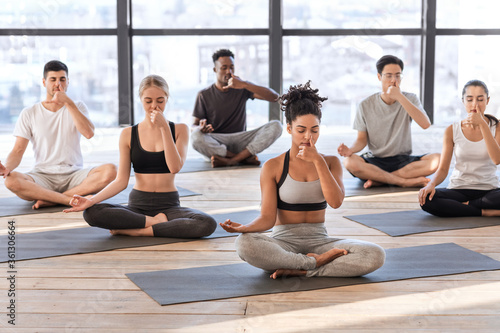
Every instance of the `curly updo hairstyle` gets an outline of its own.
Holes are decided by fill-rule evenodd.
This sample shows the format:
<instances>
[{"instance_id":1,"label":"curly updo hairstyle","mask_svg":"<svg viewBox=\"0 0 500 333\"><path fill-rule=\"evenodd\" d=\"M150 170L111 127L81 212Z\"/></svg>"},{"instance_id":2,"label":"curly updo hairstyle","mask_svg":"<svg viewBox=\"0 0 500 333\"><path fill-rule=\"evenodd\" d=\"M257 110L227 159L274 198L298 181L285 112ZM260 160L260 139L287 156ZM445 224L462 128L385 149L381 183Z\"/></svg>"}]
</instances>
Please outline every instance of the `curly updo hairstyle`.
<instances>
[{"instance_id":1,"label":"curly updo hairstyle","mask_svg":"<svg viewBox=\"0 0 500 333\"><path fill-rule=\"evenodd\" d=\"M310 114L317 116L319 121L321 121L322 112L321 111L322 102L328 99L325 97L318 96L318 89L312 89L310 85L310 81L309 81L303 85L299 84L295 86L291 85L287 93L279 97L280 109L284 112L286 121L287 124L291 124L297 117Z\"/></svg>"}]
</instances>

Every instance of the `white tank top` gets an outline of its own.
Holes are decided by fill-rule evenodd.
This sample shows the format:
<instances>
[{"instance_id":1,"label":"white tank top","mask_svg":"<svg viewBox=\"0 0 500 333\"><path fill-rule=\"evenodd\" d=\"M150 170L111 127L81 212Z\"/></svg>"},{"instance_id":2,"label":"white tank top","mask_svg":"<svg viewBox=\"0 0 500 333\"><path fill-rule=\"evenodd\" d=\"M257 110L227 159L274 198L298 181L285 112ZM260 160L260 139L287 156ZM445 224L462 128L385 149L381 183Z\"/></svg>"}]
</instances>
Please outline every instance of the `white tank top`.
<instances>
[{"instance_id":1,"label":"white tank top","mask_svg":"<svg viewBox=\"0 0 500 333\"><path fill-rule=\"evenodd\" d=\"M453 123L453 131L454 153L456 161L455 167L450 178L449 189L465 189L488 190L498 188L499 181L496 175L497 166L493 162L488 154L484 138L478 142L474 142L467 139L463 133L461 126L461 121ZM490 130L494 137L496 130L496 125L490 125Z\"/></svg>"}]
</instances>

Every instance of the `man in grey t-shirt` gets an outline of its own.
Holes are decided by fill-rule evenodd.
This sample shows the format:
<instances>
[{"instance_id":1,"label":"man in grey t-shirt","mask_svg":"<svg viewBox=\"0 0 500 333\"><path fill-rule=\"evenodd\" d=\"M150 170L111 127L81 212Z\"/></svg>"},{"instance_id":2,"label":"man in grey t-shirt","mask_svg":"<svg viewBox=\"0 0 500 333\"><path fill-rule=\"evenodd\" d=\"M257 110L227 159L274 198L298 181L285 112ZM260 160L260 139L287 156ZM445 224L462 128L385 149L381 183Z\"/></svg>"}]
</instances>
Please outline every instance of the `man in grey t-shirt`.
<instances>
[{"instance_id":1,"label":"man in grey t-shirt","mask_svg":"<svg viewBox=\"0 0 500 333\"><path fill-rule=\"evenodd\" d=\"M228 166L240 163L255 165L261 164L255 155L269 147L282 134L282 126L280 121L274 120L254 130L246 131L246 100L255 98L273 102L277 101L278 95L274 90L245 81L234 75L234 55L230 50L222 49L215 52L212 57L214 62L214 71L216 75L216 82L208 88L201 90L198 94L193 113L193 131L191 135L192 143L194 149L210 159L213 167Z\"/></svg>"},{"instance_id":2,"label":"man in grey t-shirt","mask_svg":"<svg viewBox=\"0 0 500 333\"><path fill-rule=\"evenodd\" d=\"M415 94L400 91L400 86L404 65L401 59L391 55L386 55L378 60L377 65L378 77L382 85L382 92L373 94L365 99L359 104L353 127L358 133L357 140L349 147L342 143L338 148L339 155L346 157L344 163L347 170L355 176L367 181L363 184L365 188L385 184L397 185L403 187L424 187L430 180L425 177L435 172L439 163L440 154L436 153L417 156L412 156L411 129L411 121L414 120L422 129L427 129L431 123L418 98ZM370 151L360 156L355 154L363 149L367 144Z\"/></svg>"}]
</instances>

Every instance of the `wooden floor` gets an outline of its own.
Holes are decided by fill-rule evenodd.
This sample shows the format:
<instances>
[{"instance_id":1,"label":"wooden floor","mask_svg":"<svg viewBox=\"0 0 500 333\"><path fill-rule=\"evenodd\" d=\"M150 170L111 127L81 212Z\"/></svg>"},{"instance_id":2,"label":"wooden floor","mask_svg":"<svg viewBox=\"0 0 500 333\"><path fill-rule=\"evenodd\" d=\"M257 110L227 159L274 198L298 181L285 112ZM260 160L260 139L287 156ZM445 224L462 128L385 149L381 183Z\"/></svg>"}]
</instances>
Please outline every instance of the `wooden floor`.
<instances>
[{"instance_id":1,"label":"wooden floor","mask_svg":"<svg viewBox=\"0 0 500 333\"><path fill-rule=\"evenodd\" d=\"M182 243L17 262L16 299L16 329L7 323L8 290L7 267L3 263L0 269L0 332L155 332L344 332L500 332L500 271L493 271L343 287L313 291L245 297L215 301L166 306L160 306L126 277L126 273L218 265L242 262L235 252L233 237L219 239L201 240ZM346 198L341 209L327 209L327 226L330 234L337 237L354 238L375 242L387 249L399 247L454 242L469 249L500 260L500 227L495 227L437 232L395 238L346 219L342 215L377 213L418 208L416 191L382 195ZM182 204L211 213L229 212L238 209L257 208L260 202L259 168L183 174L177 175L177 185L204 194L182 199ZM86 226L81 213L58 213L15 216L16 233L64 229ZM106 140L103 150L89 153L89 159L108 161L118 158L116 149L110 149L117 140L113 133L113 140ZM333 155L343 133L334 133L322 142L322 148ZM289 138L283 138L271 148L279 152L289 144ZM7 234L6 225L12 218L0 218L1 234ZM0 196L11 196L0 182ZM428 148L435 143L424 140L418 142ZM433 256L431 252L421 256Z\"/></svg>"}]
</instances>

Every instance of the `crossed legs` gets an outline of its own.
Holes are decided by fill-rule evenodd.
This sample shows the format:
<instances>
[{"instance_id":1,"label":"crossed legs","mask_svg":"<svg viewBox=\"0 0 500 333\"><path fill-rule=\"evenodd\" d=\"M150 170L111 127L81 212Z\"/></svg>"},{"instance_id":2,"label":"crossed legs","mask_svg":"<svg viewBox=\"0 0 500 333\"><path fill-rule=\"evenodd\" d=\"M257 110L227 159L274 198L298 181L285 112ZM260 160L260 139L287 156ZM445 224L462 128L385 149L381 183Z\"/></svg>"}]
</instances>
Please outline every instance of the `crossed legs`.
<instances>
[{"instance_id":1,"label":"crossed legs","mask_svg":"<svg viewBox=\"0 0 500 333\"><path fill-rule=\"evenodd\" d=\"M366 162L363 158L358 155L354 154L344 160L344 165L348 171L358 178L366 180L364 187L368 188L372 186L377 186L383 184L389 184L404 187L424 187L430 180L426 177L436 171L439 163L440 154L439 153L425 155L419 160L408 164L402 168L392 172L387 172L375 165Z\"/></svg>"},{"instance_id":2,"label":"crossed legs","mask_svg":"<svg viewBox=\"0 0 500 333\"><path fill-rule=\"evenodd\" d=\"M102 189L114 179L116 175L116 167L112 164L104 164L91 170L86 177L80 184L69 189L61 193L46 188L36 183L31 176L18 172L11 172L5 180L5 186L20 198L29 201L35 201L33 209L59 204L68 206L71 199L74 194L82 195L86 195L98 192Z\"/></svg>"}]
</instances>

